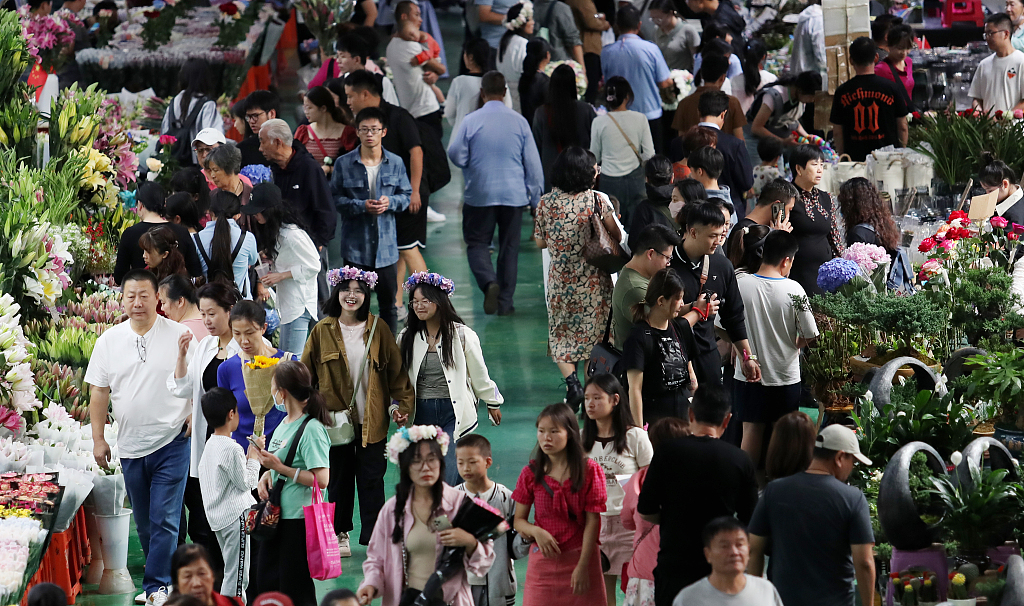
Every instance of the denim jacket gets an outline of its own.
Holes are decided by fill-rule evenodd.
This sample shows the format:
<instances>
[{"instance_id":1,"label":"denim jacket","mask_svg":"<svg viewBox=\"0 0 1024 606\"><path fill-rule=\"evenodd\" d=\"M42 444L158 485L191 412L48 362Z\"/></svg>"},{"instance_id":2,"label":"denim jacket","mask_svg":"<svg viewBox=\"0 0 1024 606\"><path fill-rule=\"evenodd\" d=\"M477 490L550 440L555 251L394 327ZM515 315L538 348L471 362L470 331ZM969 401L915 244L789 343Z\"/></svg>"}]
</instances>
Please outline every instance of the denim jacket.
<instances>
[{"instance_id":1,"label":"denim jacket","mask_svg":"<svg viewBox=\"0 0 1024 606\"><path fill-rule=\"evenodd\" d=\"M355 150L342 156L335 162L330 186L342 221L341 253L346 262L366 266L381 268L397 263L398 255L395 215L409 207L412 190L403 162L399 156L384 149L376 189L377 198L387 196L390 202L388 210L378 216L367 213L365 203L370 196L366 169L360 158L360 145Z\"/></svg>"}]
</instances>

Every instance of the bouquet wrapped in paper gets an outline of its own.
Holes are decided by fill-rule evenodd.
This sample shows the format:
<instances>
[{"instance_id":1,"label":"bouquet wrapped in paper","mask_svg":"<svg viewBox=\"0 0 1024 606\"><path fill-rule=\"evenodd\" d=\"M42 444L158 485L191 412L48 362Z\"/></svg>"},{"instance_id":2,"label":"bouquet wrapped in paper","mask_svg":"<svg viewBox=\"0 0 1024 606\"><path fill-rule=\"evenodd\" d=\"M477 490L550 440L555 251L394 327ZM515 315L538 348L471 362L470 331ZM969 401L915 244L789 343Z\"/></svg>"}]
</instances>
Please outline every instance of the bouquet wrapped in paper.
<instances>
[{"instance_id":1,"label":"bouquet wrapped in paper","mask_svg":"<svg viewBox=\"0 0 1024 606\"><path fill-rule=\"evenodd\" d=\"M263 434L265 417L273 408L274 402L271 392L271 384L276 366L281 358L274 358L263 356L254 356L253 359L242 364L242 372L245 388L245 393L252 411L255 416L254 431L254 436L258 437Z\"/></svg>"}]
</instances>

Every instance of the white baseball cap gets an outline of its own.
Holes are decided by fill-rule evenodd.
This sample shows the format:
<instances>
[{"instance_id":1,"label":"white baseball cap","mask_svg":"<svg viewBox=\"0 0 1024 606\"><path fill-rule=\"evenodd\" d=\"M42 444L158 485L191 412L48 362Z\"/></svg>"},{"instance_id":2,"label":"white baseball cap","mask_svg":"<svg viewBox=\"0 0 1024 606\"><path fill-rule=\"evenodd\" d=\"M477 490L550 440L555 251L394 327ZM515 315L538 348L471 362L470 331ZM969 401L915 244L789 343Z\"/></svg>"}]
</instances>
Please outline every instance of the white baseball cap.
<instances>
[{"instance_id":1,"label":"white baseball cap","mask_svg":"<svg viewBox=\"0 0 1024 606\"><path fill-rule=\"evenodd\" d=\"M830 450L843 452L852 455L859 462L865 465L872 465L872 461L861 453L858 441L854 432L850 429L842 425L834 424L822 429L818 435L815 442L815 447L824 448Z\"/></svg>"},{"instance_id":2,"label":"white baseball cap","mask_svg":"<svg viewBox=\"0 0 1024 606\"><path fill-rule=\"evenodd\" d=\"M213 128L205 128L198 132L192 143L194 147L196 142L200 142L210 146L221 144L225 144L226 140L223 134L219 131Z\"/></svg>"}]
</instances>

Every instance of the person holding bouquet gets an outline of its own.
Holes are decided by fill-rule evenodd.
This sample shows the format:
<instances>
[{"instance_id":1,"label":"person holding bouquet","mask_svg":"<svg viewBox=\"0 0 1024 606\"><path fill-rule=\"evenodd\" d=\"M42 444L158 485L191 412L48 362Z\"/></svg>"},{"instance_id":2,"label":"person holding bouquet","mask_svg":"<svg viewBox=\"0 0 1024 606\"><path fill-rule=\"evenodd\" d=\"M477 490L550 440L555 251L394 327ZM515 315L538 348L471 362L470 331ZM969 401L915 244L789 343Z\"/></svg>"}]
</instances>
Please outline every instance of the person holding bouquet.
<instances>
[{"instance_id":1,"label":"person holding bouquet","mask_svg":"<svg viewBox=\"0 0 1024 606\"><path fill-rule=\"evenodd\" d=\"M397 606L401 603L409 603L424 590L435 570L438 553L446 548L464 548L461 565L442 585L443 599L428 600L427 604L449 604L455 606L475 606L467 574L486 576L494 559L493 539L479 540L469 532L451 524L470 497L445 483L445 456L450 446L449 436L439 427L416 425L395 433L387 445L387 460L400 467L400 481L396 488L396 495L386 502L375 524L363 568L364 580L357 593L360 604L369 604L378 597L382 598L382 606Z\"/></svg>"},{"instance_id":2,"label":"person holding bouquet","mask_svg":"<svg viewBox=\"0 0 1024 606\"><path fill-rule=\"evenodd\" d=\"M356 485L359 491L361 525L360 544L368 545L378 514L384 505L385 442L391 420L400 426L408 422L414 406L414 395L397 343L385 320L370 314L370 295L379 278L376 273L348 266L328 271L327 280L333 289L323 308L326 317L313 328L302 355L302 362L308 367L336 422L330 453L331 468L336 471L328 488L331 502L336 504L334 526L338 536L340 557L351 557L348 533L353 529L352 519ZM347 442L340 429L346 425L352 428Z\"/></svg>"},{"instance_id":3,"label":"person holding bouquet","mask_svg":"<svg viewBox=\"0 0 1024 606\"><path fill-rule=\"evenodd\" d=\"M567 405L559 403L546 407L536 421L538 442L532 461L523 468L512 496L516 503L515 530L531 544L524 594L523 606L540 606L548 604L556 595L561 606L593 606L606 603L606 592L597 545L601 522L600 514L606 510L607 491L604 472L600 464L589 458L583 448L581 434L575 415ZM529 520L530 511L535 506L536 510L533 524Z\"/></svg>"},{"instance_id":4,"label":"person holding bouquet","mask_svg":"<svg viewBox=\"0 0 1024 606\"><path fill-rule=\"evenodd\" d=\"M243 365L256 363L257 359L280 359L287 354L287 360L297 360L297 355L276 348L263 338L266 327L266 311L262 305L249 300L243 300L234 305L230 312L229 323L232 336L239 348L239 352L222 363L217 370L217 385L230 390L236 398L238 404L239 426L232 434L232 438L245 450L249 444L247 436L253 435L256 422L256 415L247 396L243 369ZM268 435L272 433L286 414L276 407L266 414L262 435Z\"/></svg>"},{"instance_id":5,"label":"person holding bouquet","mask_svg":"<svg viewBox=\"0 0 1024 606\"><path fill-rule=\"evenodd\" d=\"M323 396L312 384L309 370L297 361L283 360L275 366L270 391L276 409L286 414L268 439L266 448L259 451L260 464L267 469L260 479L257 487L260 499L266 499L279 480L284 482L280 495L280 519L276 531L260 548L258 558L258 572L261 592L280 591L289 596L295 606L316 606L316 594L307 559L306 529L303 508L312 502L314 485L324 492L331 476L329 459L330 441L326 430L333 424ZM293 440L298 441L294 456L286 466L281 457L287 459Z\"/></svg>"}]
</instances>

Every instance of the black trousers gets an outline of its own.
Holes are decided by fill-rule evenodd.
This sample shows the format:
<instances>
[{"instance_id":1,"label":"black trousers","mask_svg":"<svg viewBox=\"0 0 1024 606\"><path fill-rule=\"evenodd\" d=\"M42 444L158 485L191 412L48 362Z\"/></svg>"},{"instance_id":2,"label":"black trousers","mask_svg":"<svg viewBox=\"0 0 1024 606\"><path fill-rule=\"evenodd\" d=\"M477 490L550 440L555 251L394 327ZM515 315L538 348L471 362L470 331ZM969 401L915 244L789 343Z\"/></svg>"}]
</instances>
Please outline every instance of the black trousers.
<instances>
[{"instance_id":1,"label":"black trousers","mask_svg":"<svg viewBox=\"0 0 1024 606\"><path fill-rule=\"evenodd\" d=\"M375 271L378 275L378 281L374 290L377 297L380 318L387 323L393 334L397 334L397 310L395 304L397 292L397 263L381 268L377 268L348 262L345 264L364 270Z\"/></svg>"},{"instance_id":2,"label":"black trousers","mask_svg":"<svg viewBox=\"0 0 1024 606\"><path fill-rule=\"evenodd\" d=\"M355 425L356 439L348 445L332 446L329 451L331 474L327 489L330 502L335 503L334 529L336 533L349 532L354 528L352 520L357 486L360 506L360 531L359 544L368 545L379 513L385 504L384 483L387 461L385 457L386 441L369 444L364 448L361 441L361 426Z\"/></svg>"},{"instance_id":3,"label":"black trousers","mask_svg":"<svg viewBox=\"0 0 1024 606\"><path fill-rule=\"evenodd\" d=\"M599 84L602 78L602 73L600 55L593 53L586 53L583 58L588 84L584 97L587 102L593 104L597 96L598 92Z\"/></svg>"},{"instance_id":4,"label":"black trousers","mask_svg":"<svg viewBox=\"0 0 1024 606\"><path fill-rule=\"evenodd\" d=\"M263 542L260 549L258 567L260 592L278 591L290 597L295 606L316 606L317 602L314 584L309 571L306 548L305 523L304 519L281 519L276 532L273 537Z\"/></svg>"},{"instance_id":5,"label":"black trousers","mask_svg":"<svg viewBox=\"0 0 1024 606\"><path fill-rule=\"evenodd\" d=\"M436 111L417 118L416 120L423 123L433 129L437 134L439 139L443 139L443 113L440 109Z\"/></svg>"},{"instance_id":6,"label":"black trousers","mask_svg":"<svg viewBox=\"0 0 1024 606\"><path fill-rule=\"evenodd\" d=\"M658 154L666 154L667 150L661 124L663 118L660 117L652 120L648 120L655 152Z\"/></svg>"},{"instance_id":7,"label":"black trousers","mask_svg":"<svg viewBox=\"0 0 1024 606\"><path fill-rule=\"evenodd\" d=\"M708 384L723 385L723 374L721 357L717 348L709 352L704 352L698 351L691 361L697 378L698 384Z\"/></svg>"},{"instance_id":8,"label":"black trousers","mask_svg":"<svg viewBox=\"0 0 1024 606\"><path fill-rule=\"evenodd\" d=\"M203 545L210 554L216 578L215 587L220 587L221 578L224 568L223 557L215 534L211 529L205 511L198 477L188 476L184 494L181 518L179 529L178 546L186 543L186 534L194 543ZM188 513L186 522L186 509Z\"/></svg>"},{"instance_id":9,"label":"black trousers","mask_svg":"<svg viewBox=\"0 0 1024 606\"><path fill-rule=\"evenodd\" d=\"M513 296L516 288L522 219L525 206L517 207L503 206L476 207L463 205L463 234L466 245L469 265L480 289L485 291L490 283L498 283L500 288L498 313L509 312L513 307ZM495 226L498 230L497 270L491 262L489 247L493 241Z\"/></svg>"}]
</instances>

